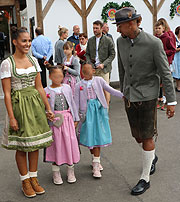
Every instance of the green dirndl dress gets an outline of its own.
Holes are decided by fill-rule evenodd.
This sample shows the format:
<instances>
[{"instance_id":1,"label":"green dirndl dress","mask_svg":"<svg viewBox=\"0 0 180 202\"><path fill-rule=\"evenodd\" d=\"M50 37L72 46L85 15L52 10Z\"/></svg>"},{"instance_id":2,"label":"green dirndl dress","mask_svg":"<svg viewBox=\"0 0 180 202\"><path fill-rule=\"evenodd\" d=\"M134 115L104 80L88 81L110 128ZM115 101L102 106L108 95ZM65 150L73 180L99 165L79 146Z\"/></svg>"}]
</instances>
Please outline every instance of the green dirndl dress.
<instances>
[{"instance_id":1,"label":"green dirndl dress","mask_svg":"<svg viewBox=\"0 0 180 202\"><path fill-rule=\"evenodd\" d=\"M31 152L36 150L50 146L52 142L52 133L49 127L46 116L45 111L45 107L40 95L33 84L35 84L35 78L37 73L37 69L34 57L27 56L35 68L36 72L32 72L28 74L21 75L17 74L14 60L11 55L8 59L11 65L11 85L12 87L11 98L14 115L18 123L19 129L18 131L15 131L10 128L9 124L8 115L6 118L6 122L2 140L2 146L7 149L16 150L27 152Z\"/></svg>"}]
</instances>

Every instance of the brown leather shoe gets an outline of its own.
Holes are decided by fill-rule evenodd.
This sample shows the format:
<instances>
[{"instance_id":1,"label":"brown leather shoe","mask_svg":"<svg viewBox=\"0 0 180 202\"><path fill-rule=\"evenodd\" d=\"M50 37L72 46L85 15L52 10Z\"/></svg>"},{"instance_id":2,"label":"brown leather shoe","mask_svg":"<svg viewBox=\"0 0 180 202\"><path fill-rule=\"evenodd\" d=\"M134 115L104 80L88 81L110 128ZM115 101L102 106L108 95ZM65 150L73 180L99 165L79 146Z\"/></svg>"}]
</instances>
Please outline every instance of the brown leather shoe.
<instances>
[{"instance_id":1,"label":"brown leather shoe","mask_svg":"<svg viewBox=\"0 0 180 202\"><path fill-rule=\"evenodd\" d=\"M31 183L29 178L22 181L22 190L25 196L31 198L31 197L35 197L36 195L36 194L33 188L32 187Z\"/></svg>"},{"instance_id":2,"label":"brown leather shoe","mask_svg":"<svg viewBox=\"0 0 180 202\"><path fill-rule=\"evenodd\" d=\"M41 194L45 193L45 191L40 185L37 178L36 177L32 177L31 179L30 177L30 180L32 187L34 190L36 194Z\"/></svg>"}]
</instances>

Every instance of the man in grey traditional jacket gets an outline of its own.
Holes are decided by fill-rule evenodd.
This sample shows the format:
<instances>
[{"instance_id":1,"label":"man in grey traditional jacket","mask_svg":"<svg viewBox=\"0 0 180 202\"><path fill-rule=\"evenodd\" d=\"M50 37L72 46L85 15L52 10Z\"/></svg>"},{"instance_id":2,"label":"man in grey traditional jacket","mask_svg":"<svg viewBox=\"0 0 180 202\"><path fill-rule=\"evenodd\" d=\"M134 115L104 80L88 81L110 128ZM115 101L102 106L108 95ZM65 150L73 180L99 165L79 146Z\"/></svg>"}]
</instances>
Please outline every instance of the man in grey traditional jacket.
<instances>
[{"instance_id":1,"label":"man in grey traditional jacket","mask_svg":"<svg viewBox=\"0 0 180 202\"><path fill-rule=\"evenodd\" d=\"M150 186L150 182L149 175L155 173L155 165L158 159L155 153L154 135L157 135L157 112L156 105L159 92L160 77L161 77L167 100L167 114L168 118L174 117L175 105L177 104L173 82L166 55L164 51L162 42L157 38L143 31L138 28L138 21L141 16L137 14L134 8L126 7L116 12L115 17L117 27L117 31L121 33L121 37L117 38L118 62L120 85L120 90L124 93L125 107L131 129L132 135L140 145L142 148L143 167L142 174L139 181L136 186L132 189L131 194L134 195L138 195L144 193Z\"/></svg>"}]
</instances>

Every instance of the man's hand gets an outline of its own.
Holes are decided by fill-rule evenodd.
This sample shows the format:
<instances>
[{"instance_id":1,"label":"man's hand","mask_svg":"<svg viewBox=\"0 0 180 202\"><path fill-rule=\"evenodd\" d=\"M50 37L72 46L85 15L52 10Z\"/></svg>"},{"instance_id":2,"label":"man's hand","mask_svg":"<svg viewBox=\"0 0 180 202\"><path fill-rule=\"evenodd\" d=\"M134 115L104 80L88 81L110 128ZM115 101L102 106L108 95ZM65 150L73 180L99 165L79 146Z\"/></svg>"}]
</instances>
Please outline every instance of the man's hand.
<instances>
[{"instance_id":1,"label":"man's hand","mask_svg":"<svg viewBox=\"0 0 180 202\"><path fill-rule=\"evenodd\" d=\"M175 105L167 105L167 109L166 113L168 117L168 119L173 117L175 113Z\"/></svg>"},{"instance_id":2,"label":"man's hand","mask_svg":"<svg viewBox=\"0 0 180 202\"><path fill-rule=\"evenodd\" d=\"M49 62L45 60L44 63L44 65L48 65L49 63Z\"/></svg>"},{"instance_id":3,"label":"man's hand","mask_svg":"<svg viewBox=\"0 0 180 202\"><path fill-rule=\"evenodd\" d=\"M104 68L104 64L100 64L96 67L99 69L103 69Z\"/></svg>"}]
</instances>

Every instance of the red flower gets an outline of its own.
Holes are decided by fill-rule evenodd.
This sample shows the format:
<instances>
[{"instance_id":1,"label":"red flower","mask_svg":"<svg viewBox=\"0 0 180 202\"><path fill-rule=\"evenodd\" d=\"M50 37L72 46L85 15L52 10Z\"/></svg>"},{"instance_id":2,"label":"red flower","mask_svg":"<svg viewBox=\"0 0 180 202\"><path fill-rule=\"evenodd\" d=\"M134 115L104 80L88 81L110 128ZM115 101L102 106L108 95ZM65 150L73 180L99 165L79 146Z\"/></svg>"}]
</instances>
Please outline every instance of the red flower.
<instances>
[{"instance_id":1,"label":"red flower","mask_svg":"<svg viewBox=\"0 0 180 202\"><path fill-rule=\"evenodd\" d=\"M49 99L51 97L50 94L46 94L47 98Z\"/></svg>"},{"instance_id":2,"label":"red flower","mask_svg":"<svg viewBox=\"0 0 180 202\"><path fill-rule=\"evenodd\" d=\"M83 90L83 86L80 86L80 91Z\"/></svg>"}]
</instances>

